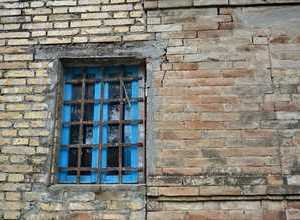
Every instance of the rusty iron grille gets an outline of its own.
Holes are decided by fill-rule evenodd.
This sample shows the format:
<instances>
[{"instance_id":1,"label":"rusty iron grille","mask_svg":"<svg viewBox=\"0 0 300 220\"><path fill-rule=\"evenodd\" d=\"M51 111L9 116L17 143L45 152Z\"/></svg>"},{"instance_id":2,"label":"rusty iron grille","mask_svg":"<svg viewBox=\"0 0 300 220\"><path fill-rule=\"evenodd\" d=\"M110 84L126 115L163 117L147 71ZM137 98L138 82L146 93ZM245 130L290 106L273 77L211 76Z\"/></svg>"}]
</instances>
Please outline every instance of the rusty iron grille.
<instances>
[{"instance_id":1,"label":"rusty iron grille","mask_svg":"<svg viewBox=\"0 0 300 220\"><path fill-rule=\"evenodd\" d=\"M144 84L145 80L144 74L140 65L120 65L116 66L111 66L71 67L65 68L63 80L63 92L62 96L59 145L57 156L57 165L55 171L54 179L56 183L74 183L79 184L83 183L106 184L121 184L140 183L144 182L145 134L145 88Z\"/></svg>"}]
</instances>

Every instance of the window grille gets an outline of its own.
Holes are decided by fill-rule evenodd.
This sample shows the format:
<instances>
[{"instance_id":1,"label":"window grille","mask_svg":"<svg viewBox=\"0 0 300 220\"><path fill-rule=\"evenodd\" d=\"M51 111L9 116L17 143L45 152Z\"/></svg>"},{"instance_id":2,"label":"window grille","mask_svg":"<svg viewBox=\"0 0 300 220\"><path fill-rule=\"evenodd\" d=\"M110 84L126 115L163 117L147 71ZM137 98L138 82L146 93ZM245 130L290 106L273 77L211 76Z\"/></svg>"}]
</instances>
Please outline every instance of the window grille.
<instances>
[{"instance_id":1,"label":"window grille","mask_svg":"<svg viewBox=\"0 0 300 220\"><path fill-rule=\"evenodd\" d=\"M143 167L145 141L144 140L145 115L144 78L140 65L113 65L111 66L69 67L65 69L63 80L63 99L61 107L61 117L60 140L58 155L57 169L55 177L58 183L77 183L120 184L139 183L143 181L144 165Z\"/></svg>"}]
</instances>

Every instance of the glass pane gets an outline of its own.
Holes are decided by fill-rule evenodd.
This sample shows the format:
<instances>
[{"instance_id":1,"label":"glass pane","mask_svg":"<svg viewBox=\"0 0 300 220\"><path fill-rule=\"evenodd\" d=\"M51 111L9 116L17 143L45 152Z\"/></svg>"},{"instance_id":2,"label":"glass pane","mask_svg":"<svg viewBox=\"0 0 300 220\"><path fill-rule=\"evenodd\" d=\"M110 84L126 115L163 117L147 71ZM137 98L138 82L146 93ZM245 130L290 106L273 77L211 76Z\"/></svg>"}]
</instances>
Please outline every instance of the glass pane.
<instances>
[{"instance_id":1,"label":"glass pane","mask_svg":"<svg viewBox=\"0 0 300 220\"><path fill-rule=\"evenodd\" d=\"M84 121L91 121L93 120L94 110L94 105L92 104L85 104L84 107Z\"/></svg>"},{"instance_id":2,"label":"glass pane","mask_svg":"<svg viewBox=\"0 0 300 220\"><path fill-rule=\"evenodd\" d=\"M81 73L79 68L76 68L72 70L72 79L82 79L83 77L83 75Z\"/></svg>"},{"instance_id":3,"label":"glass pane","mask_svg":"<svg viewBox=\"0 0 300 220\"><path fill-rule=\"evenodd\" d=\"M120 118L120 105L118 104L112 104L110 105L109 106L109 120L119 120Z\"/></svg>"},{"instance_id":4,"label":"glass pane","mask_svg":"<svg viewBox=\"0 0 300 220\"><path fill-rule=\"evenodd\" d=\"M93 134L93 126L88 125L84 125L83 128L83 143L86 144L92 144Z\"/></svg>"},{"instance_id":5,"label":"glass pane","mask_svg":"<svg viewBox=\"0 0 300 220\"><path fill-rule=\"evenodd\" d=\"M106 67L104 71L105 71L105 77L108 78L116 78L120 76L121 76L122 72L122 69L120 67L116 66L109 66L111 67Z\"/></svg>"},{"instance_id":6,"label":"glass pane","mask_svg":"<svg viewBox=\"0 0 300 220\"><path fill-rule=\"evenodd\" d=\"M119 153L119 149L116 147L108 147L110 148L106 148L108 149L107 158L107 167L118 167L119 165L119 159L118 161Z\"/></svg>"},{"instance_id":7,"label":"glass pane","mask_svg":"<svg viewBox=\"0 0 300 220\"><path fill-rule=\"evenodd\" d=\"M123 137L124 143L135 143L139 142L143 143L144 141L144 126L141 124L135 124L131 125L125 125L123 129L124 129Z\"/></svg>"},{"instance_id":8,"label":"glass pane","mask_svg":"<svg viewBox=\"0 0 300 220\"><path fill-rule=\"evenodd\" d=\"M80 113L81 107L80 105L71 105L71 121L80 121L81 111Z\"/></svg>"},{"instance_id":9,"label":"glass pane","mask_svg":"<svg viewBox=\"0 0 300 220\"><path fill-rule=\"evenodd\" d=\"M139 66L137 65L129 65L125 67L124 76L129 77L133 77L138 76L138 74Z\"/></svg>"},{"instance_id":10,"label":"glass pane","mask_svg":"<svg viewBox=\"0 0 300 220\"><path fill-rule=\"evenodd\" d=\"M121 156L123 156L122 165L124 167L130 167L131 165L131 151L130 153L131 147L124 147L122 151L123 155Z\"/></svg>"},{"instance_id":11,"label":"glass pane","mask_svg":"<svg viewBox=\"0 0 300 220\"><path fill-rule=\"evenodd\" d=\"M114 147L109 147L111 148L107 148L107 167L112 168L118 168L119 164L119 149ZM118 171L117 170L115 171L108 171L107 175L118 175Z\"/></svg>"},{"instance_id":12,"label":"glass pane","mask_svg":"<svg viewBox=\"0 0 300 220\"><path fill-rule=\"evenodd\" d=\"M85 99L94 99L94 84L86 84L85 91Z\"/></svg>"},{"instance_id":13,"label":"glass pane","mask_svg":"<svg viewBox=\"0 0 300 220\"><path fill-rule=\"evenodd\" d=\"M74 100L81 99L82 91L82 85L80 84L73 84L72 89L72 100Z\"/></svg>"},{"instance_id":14,"label":"glass pane","mask_svg":"<svg viewBox=\"0 0 300 220\"><path fill-rule=\"evenodd\" d=\"M68 167L77 167L78 151L78 149L76 148L71 148L69 149L68 158ZM68 175L76 175L76 171L75 170L73 171L68 171Z\"/></svg>"},{"instance_id":15,"label":"glass pane","mask_svg":"<svg viewBox=\"0 0 300 220\"><path fill-rule=\"evenodd\" d=\"M115 99L120 98L120 86L119 82L112 82L114 83L110 83L109 86L109 98L111 99Z\"/></svg>"},{"instance_id":16,"label":"glass pane","mask_svg":"<svg viewBox=\"0 0 300 220\"><path fill-rule=\"evenodd\" d=\"M123 137L124 143L132 143L131 133L132 133L131 125L125 125L123 129L124 130Z\"/></svg>"},{"instance_id":17,"label":"glass pane","mask_svg":"<svg viewBox=\"0 0 300 220\"><path fill-rule=\"evenodd\" d=\"M126 104L125 106L125 110L124 119L127 120L131 120L132 119L131 116L131 107L129 107L133 105L128 106L130 105Z\"/></svg>"},{"instance_id":18,"label":"glass pane","mask_svg":"<svg viewBox=\"0 0 300 220\"><path fill-rule=\"evenodd\" d=\"M70 130L70 144L77 144L79 143L79 139L80 127L79 125L71 125Z\"/></svg>"},{"instance_id":19,"label":"glass pane","mask_svg":"<svg viewBox=\"0 0 300 220\"><path fill-rule=\"evenodd\" d=\"M95 78L95 74L86 74L86 79L94 79Z\"/></svg>"},{"instance_id":20,"label":"glass pane","mask_svg":"<svg viewBox=\"0 0 300 220\"><path fill-rule=\"evenodd\" d=\"M83 167L87 168L91 167L91 162L92 154L91 156L92 150L92 148L82 148L81 151L81 167ZM90 175L91 171L81 171L80 174L83 175Z\"/></svg>"},{"instance_id":21,"label":"glass pane","mask_svg":"<svg viewBox=\"0 0 300 220\"><path fill-rule=\"evenodd\" d=\"M117 125L111 125L113 126L109 126L108 129L108 142L112 144L118 143L120 141L119 138L119 126Z\"/></svg>"}]
</instances>

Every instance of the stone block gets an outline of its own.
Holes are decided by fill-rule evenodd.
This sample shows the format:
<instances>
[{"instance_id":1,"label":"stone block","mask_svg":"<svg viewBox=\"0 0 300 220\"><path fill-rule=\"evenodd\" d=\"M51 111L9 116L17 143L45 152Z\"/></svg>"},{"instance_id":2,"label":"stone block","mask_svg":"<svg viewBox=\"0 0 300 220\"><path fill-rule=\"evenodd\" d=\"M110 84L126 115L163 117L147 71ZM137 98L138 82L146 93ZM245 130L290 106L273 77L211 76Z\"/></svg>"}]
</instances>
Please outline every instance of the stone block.
<instances>
[{"instance_id":1,"label":"stone block","mask_svg":"<svg viewBox=\"0 0 300 220\"><path fill-rule=\"evenodd\" d=\"M199 193L199 191L197 187L163 187L159 188L159 195L166 196L197 196Z\"/></svg>"},{"instance_id":2,"label":"stone block","mask_svg":"<svg viewBox=\"0 0 300 220\"><path fill-rule=\"evenodd\" d=\"M193 0L194 7L195 6L204 6L219 5L226 5L228 4L228 0Z\"/></svg>"},{"instance_id":3,"label":"stone block","mask_svg":"<svg viewBox=\"0 0 300 220\"><path fill-rule=\"evenodd\" d=\"M104 5L101 7L101 11L129 11L133 10L133 5L131 4L119 4L115 5Z\"/></svg>"},{"instance_id":4,"label":"stone block","mask_svg":"<svg viewBox=\"0 0 300 220\"><path fill-rule=\"evenodd\" d=\"M185 7L192 6L193 2L193 0L159 0L158 3L158 7L160 8L164 8L181 7Z\"/></svg>"}]
</instances>

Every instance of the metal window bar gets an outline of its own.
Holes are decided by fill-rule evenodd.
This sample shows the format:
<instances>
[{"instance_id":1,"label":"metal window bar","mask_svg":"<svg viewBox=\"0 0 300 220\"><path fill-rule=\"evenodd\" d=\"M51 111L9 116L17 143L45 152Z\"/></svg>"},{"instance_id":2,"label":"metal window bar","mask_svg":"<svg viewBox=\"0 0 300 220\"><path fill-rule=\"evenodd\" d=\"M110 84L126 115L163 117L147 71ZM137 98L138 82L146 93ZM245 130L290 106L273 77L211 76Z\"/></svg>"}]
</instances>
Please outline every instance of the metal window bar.
<instances>
[{"instance_id":1,"label":"metal window bar","mask_svg":"<svg viewBox=\"0 0 300 220\"><path fill-rule=\"evenodd\" d=\"M98 147L98 152L97 157L98 155L97 168L98 166L97 174L97 178L96 183L101 183L101 169L99 169L103 166L101 166L102 160L102 147L103 149L102 140L103 136L102 135L103 130L102 132L103 125L100 125L99 128L99 143L100 143ZM100 84L100 98L103 98L104 96L104 83L101 79ZM100 106L100 122L103 122L103 103L101 103Z\"/></svg>"},{"instance_id":2,"label":"metal window bar","mask_svg":"<svg viewBox=\"0 0 300 220\"><path fill-rule=\"evenodd\" d=\"M90 147L95 147L95 148L99 146L99 145L103 147L103 146L106 147L116 147L120 145L119 143L108 143L106 144L85 144L81 147L92 148ZM140 142L135 142L137 143L122 143L120 144L124 147L128 147L132 145L139 147L144 147L144 143ZM79 147L78 146L78 144L61 144L62 147L75 148Z\"/></svg>"},{"instance_id":3,"label":"metal window bar","mask_svg":"<svg viewBox=\"0 0 300 220\"><path fill-rule=\"evenodd\" d=\"M117 103L123 101L123 102L128 100L126 98L121 99L123 100L119 99L105 99L93 100L89 99L85 100L85 103L90 104L104 104ZM81 100L68 100L64 101L64 104L80 104L81 102ZM133 98L129 99L130 102L144 102L145 99L143 98L137 97L139 98Z\"/></svg>"},{"instance_id":4,"label":"metal window bar","mask_svg":"<svg viewBox=\"0 0 300 220\"><path fill-rule=\"evenodd\" d=\"M97 125L101 126L108 125L116 125L120 124L124 125L137 124L143 124L143 120L141 119L137 119L135 120L119 120L103 121L87 121L83 120L82 122L80 121L74 121L66 122L62 122L64 126L74 125L78 125L82 124L87 125Z\"/></svg>"},{"instance_id":5,"label":"metal window bar","mask_svg":"<svg viewBox=\"0 0 300 220\"><path fill-rule=\"evenodd\" d=\"M118 155L119 153L118 164L119 165L118 176L119 182L122 182L122 172L123 154L123 149L121 143L122 145L123 139L123 126L120 122L119 125L119 138ZM123 90L123 85L122 87L123 82L121 78L119 84L120 96L121 101L119 105L120 105L120 113L119 120L123 120L124 116L124 108L123 95L124 97ZM123 69L122 67L122 71L120 74L122 78L123 76Z\"/></svg>"},{"instance_id":6,"label":"metal window bar","mask_svg":"<svg viewBox=\"0 0 300 220\"><path fill-rule=\"evenodd\" d=\"M79 142L77 154L77 164L76 179L76 183L79 184L80 182L80 177L81 171L80 173L81 165L81 158L82 154L81 149L83 142L84 137L83 136L83 124L84 114L85 94L85 90L86 82L85 81L86 75L82 68L81 70L81 74L83 75L83 78L81 86L81 98L80 115L80 125L79 138Z\"/></svg>"}]
</instances>

